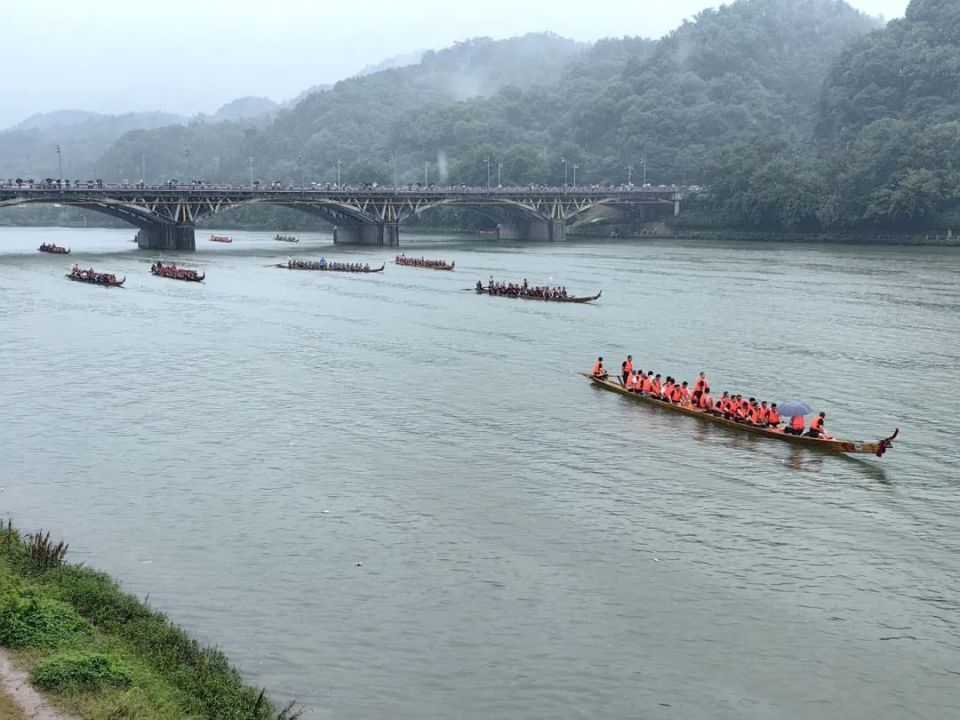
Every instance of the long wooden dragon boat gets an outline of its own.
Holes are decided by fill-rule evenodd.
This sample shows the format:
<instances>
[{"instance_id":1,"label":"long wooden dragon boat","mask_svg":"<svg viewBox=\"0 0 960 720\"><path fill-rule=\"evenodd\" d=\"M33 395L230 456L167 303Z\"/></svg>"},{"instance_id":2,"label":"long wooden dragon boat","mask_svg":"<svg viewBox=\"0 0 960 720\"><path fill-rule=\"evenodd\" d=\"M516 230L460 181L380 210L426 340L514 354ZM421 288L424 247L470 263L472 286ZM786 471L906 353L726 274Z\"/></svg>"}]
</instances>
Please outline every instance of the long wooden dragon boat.
<instances>
[{"instance_id":1,"label":"long wooden dragon boat","mask_svg":"<svg viewBox=\"0 0 960 720\"><path fill-rule=\"evenodd\" d=\"M329 265L321 267L302 267L292 266L282 263L278 263L273 266L282 269L305 271L324 272L359 273L376 273L383 272L385 268L385 263L378 268L342 269L330 267Z\"/></svg>"},{"instance_id":2,"label":"long wooden dragon boat","mask_svg":"<svg viewBox=\"0 0 960 720\"><path fill-rule=\"evenodd\" d=\"M420 264L413 258L407 258L403 256L397 256L394 262L398 265L432 270L447 271L453 271L455 268L455 261L447 262L443 260L429 261L435 264L428 265Z\"/></svg>"},{"instance_id":3,"label":"long wooden dragon boat","mask_svg":"<svg viewBox=\"0 0 960 720\"><path fill-rule=\"evenodd\" d=\"M182 281L191 282L203 282L205 279L205 273L199 274L195 272L191 275L180 276L167 274L159 271L155 268L151 268L151 274L155 276ZM184 268L175 268L181 270Z\"/></svg>"},{"instance_id":4,"label":"long wooden dragon boat","mask_svg":"<svg viewBox=\"0 0 960 720\"><path fill-rule=\"evenodd\" d=\"M519 299L543 302L574 303L588 303L598 300L602 294L602 290L593 296L582 296L578 297L572 296L564 298L557 298L518 294L503 293L495 292L491 293L487 287L482 288L473 288L477 294L515 299Z\"/></svg>"},{"instance_id":5,"label":"long wooden dragon boat","mask_svg":"<svg viewBox=\"0 0 960 720\"><path fill-rule=\"evenodd\" d=\"M70 280L83 283L107 287L122 287L125 281L125 275L121 280L107 281L98 281L92 278L81 277L81 276L67 273L66 277Z\"/></svg>"},{"instance_id":6,"label":"long wooden dragon boat","mask_svg":"<svg viewBox=\"0 0 960 720\"><path fill-rule=\"evenodd\" d=\"M745 432L808 447L850 454L871 454L881 457L892 445L899 432L899 428L890 436L873 442L838 439L829 440L811 437L804 435L799 436L788 434L778 430L741 423L694 408L675 404L647 395L626 390L623 386L614 379L601 380L586 372L579 372L596 386L631 398L635 400L680 413L697 417L702 420Z\"/></svg>"}]
</instances>

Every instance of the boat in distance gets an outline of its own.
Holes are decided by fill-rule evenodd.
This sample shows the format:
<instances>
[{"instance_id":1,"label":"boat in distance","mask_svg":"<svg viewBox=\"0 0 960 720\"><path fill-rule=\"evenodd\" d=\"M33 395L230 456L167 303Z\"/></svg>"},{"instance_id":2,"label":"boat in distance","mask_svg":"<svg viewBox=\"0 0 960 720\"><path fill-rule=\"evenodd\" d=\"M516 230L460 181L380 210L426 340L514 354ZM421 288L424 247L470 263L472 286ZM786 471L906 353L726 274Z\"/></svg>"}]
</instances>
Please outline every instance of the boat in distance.
<instances>
[{"instance_id":1,"label":"boat in distance","mask_svg":"<svg viewBox=\"0 0 960 720\"><path fill-rule=\"evenodd\" d=\"M151 266L151 274L160 277L189 282L204 282L206 273L200 274L193 270L184 268L179 268L174 265L163 266L160 262L155 265Z\"/></svg>"},{"instance_id":2,"label":"boat in distance","mask_svg":"<svg viewBox=\"0 0 960 720\"><path fill-rule=\"evenodd\" d=\"M67 255L70 254L70 249L52 244L43 243L38 247L38 251L47 253Z\"/></svg>"},{"instance_id":3,"label":"boat in distance","mask_svg":"<svg viewBox=\"0 0 960 720\"><path fill-rule=\"evenodd\" d=\"M299 243L299 238L291 235L287 235L277 234L274 238L275 241L285 242L292 243Z\"/></svg>"},{"instance_id":4,"label":"boat in distance","mask_svg":"<svg viewBox=\"0 0 960 720\"><path fill-rule=\"evenodd\" d=\"M64 276L73 281L107 287L122 287L125 281L125 276L119 280L100 280L69 273Z\"/></svg>"},{"instance_id":5,"label":"boat in distance","mask_svg":"<svg viewBox=\"0 0 960 720\"><path fill-rule=\"evenodd\" d=\"M482 287L472 288L478 294L499 297L537 301L541 302L574 303L578 304L589 303L598 300L602 294L602 290L593 296L548 297L536 295L529 295L518 293L511 293L491 292L488 288Z\"/></svg>"},{"instance_id":6,"label":"boat in distance","mask_svg":"<svg viewBox=\"0 0 960 720\"><path fill-rule=\"evenodd\" d=\"M233 238L228 236L224 236L212 234L209 239L210 242L227 243L233 243Z\"/></svg>"},{"instance_id":7,"label":"boat in distance","mask_svg":"<svg viewBox=\"0 0 960 720\"><path fill-rule=\"evenodd\" d=\"M409 258L404 255L398 255L395 259L395 264L403 266L414 267L426 269L446 271L453 271L455 268L455 261L447 262L444 260L435 260L423 258Z\"/></svg>"},{"instance_id":8,"label":"boat in distance","mask_svg":"<svg viewBox=\"0 0 960 720\"><path fill-rule=\"evenodd\" d=\"M371 268L367 267L348 269L340 267L332 266L328 264L324 266L302 266L279 263L275 263L274 267L282 269L322 272L362 273L376 273L383 272L385 268L385 263L378 268Z\"/></svg>"},{"instance_id":9,"label":"boat in distance","mask_svg":"<svg viewBox=\"0 0 960 720\"><path fill-rule=\"evenodd\" d=\"M653 405L742 431L803 446L850 454L871 454L881 457L892 445L899 432L899 428L889 437L872 442L837 439L831 440L800 435L792 435L776 430L738 422L728 418L715 415L696 408L675 404L647 395L626 390L623 386L613 379L604 380L593 376L590 372L577 372L589 379L595 386Z\"/></svg>"}]
</instances>

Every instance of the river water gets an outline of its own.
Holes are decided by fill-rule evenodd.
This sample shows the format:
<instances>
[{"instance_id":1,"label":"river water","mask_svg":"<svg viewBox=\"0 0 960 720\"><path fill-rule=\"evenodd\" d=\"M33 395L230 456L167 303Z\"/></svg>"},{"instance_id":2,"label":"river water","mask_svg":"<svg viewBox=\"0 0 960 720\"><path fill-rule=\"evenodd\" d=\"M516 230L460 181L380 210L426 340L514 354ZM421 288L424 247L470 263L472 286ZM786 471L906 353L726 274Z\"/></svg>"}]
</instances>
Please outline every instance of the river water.
<instances>
[{"instance_id":1,"label":"river water","mask_svg":"<svg viewBox=\"0 0 960 720\"><path fill-rule=\"evenodd\" d=\"M205 285L150 277L152 254L136 251L130 231L2 228L0 232L0 377L4 401L0 510L23 528L47 527L70 542L72 559L107 570L206 642L219 645L253 682L305 705L310 719L426 718L943 718L960 716L960 452L954 414L960 401L960 253L957 249L647 241L575 241L554 245L404 236L407 253L457 259L454 274L388 265L384 274L360 276L283 271L265 267L290 252L372 263L391 259L388 248L332 248L329 236L308 234L298 247L276 244L267 233L236 232L233 246L210 244L181 259L207 271ZM596 390L575 373L602 353L615 368L629 351L640 367L689 379L704 368L713 386L775 400L800 398L827 412L829 431L856 439L875 439L901 427L901 439L883 460L840 457L730 432ZM462 289L490 276L564 285L579 295L604 290L597 305L573 306L481 297ZM67 283L62 275L73 260L128 277L124 290ZM43 240L74 247L68 259L34 252Z\"/></svg>"}]
</instances>

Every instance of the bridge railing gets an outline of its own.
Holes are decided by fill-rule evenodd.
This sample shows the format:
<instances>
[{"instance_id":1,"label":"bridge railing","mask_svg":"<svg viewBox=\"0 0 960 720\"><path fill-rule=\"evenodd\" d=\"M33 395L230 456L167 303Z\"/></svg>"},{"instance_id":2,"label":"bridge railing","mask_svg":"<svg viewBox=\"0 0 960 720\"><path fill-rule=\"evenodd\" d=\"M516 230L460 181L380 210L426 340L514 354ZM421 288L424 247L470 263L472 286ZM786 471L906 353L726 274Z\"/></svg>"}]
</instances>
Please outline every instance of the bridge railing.
<instances>
[{"instance_id":1,"label":"bridge railing","mask_svg":"<svg viewBox=\"0 0 960 720\"><path fill-rule=\"evenodd\" d=\"M467 187L456 185L410 185L400 186L380 185L266 186L219 184L163 184L157 185L135 184L115 184L91 185L87 183L54 184L42 183L14 183L0 181L0 191L56 195L78 192L86 194L92 192L105 195L115 194L167 193L200 195L207 194L239 193L263 196L295 193L305 195L390 194L433 195L542 196L566 194L589 195L617 194L634 195L674 193L700 189L699 187L665 186L608 186L604 185L552 186Z\"/></svg>"}]
</instances>

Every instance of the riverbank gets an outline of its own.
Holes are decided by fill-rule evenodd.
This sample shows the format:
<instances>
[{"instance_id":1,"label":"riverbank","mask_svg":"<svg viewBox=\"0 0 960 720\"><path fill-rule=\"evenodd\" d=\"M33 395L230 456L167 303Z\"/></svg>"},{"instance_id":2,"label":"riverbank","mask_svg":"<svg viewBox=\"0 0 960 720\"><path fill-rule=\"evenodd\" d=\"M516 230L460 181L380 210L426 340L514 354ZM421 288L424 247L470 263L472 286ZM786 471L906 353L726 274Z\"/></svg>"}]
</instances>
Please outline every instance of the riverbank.
<instances>
[{"instance_id":1,"label":"riverbank","mask_svg":"<svg viewBox=\"0 0 960 720\"><path fill-rule=\"evenodd\" d=\"M277 711L261 692L249 685L219 650L203 647L160 613L121 589L106 573L63 562L69 546L41 532L23 535L8 522L0 531L0 645L16 669L26 673L32 687L57 710L88 720L104 720L123 717L144 720L182 720L186 718L238 718L291 720L299 715L289 706ZM29 694L8 696L8 717L60 717L34 714L39 707ZM18 684L12 670L5 685Z\"/></svg>"}]
</instances>

